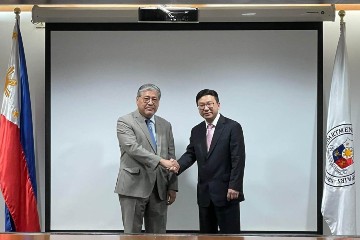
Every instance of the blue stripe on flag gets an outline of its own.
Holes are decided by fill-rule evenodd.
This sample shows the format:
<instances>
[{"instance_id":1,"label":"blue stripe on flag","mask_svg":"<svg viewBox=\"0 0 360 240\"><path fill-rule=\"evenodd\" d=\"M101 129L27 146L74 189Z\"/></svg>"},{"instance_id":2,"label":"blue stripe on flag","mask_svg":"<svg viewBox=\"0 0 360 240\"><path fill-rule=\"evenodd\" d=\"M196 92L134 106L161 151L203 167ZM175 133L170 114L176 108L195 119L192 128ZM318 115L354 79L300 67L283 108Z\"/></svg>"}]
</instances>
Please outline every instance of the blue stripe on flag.
<instances>
[{"instance_id":1,"label":"blue stripe on flag","mask_svg":"<svg viewBox=\"0 0 360 240\"><path fill-rule=\"evenodd\" d=\"M36 173L35 166L34 146L33 133L33 129L32 118L31 103L29 89L27 69L26 64L26 60L23 45L22 38L18 21L17 24L18 34L19 56L19 67L20 71L21 89L20 88L21 95L21 101L20 124L20 128L21 142L24 152L27 163L28 170L32 185L35 197L36 199L37 195Z\"/></svg>"}]
</instances>

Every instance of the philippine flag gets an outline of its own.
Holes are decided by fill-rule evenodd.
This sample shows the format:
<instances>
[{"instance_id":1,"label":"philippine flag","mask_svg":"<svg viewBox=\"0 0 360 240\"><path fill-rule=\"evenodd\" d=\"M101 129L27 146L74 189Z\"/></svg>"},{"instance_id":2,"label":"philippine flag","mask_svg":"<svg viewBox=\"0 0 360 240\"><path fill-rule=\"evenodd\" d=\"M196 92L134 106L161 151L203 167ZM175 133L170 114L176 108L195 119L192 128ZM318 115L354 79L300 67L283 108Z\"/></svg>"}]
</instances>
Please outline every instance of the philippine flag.
<instances>
[{"instance_id":1,"label":"philippine flag","mask_svg":"<svg viewBox=\"0 0 360 240\"><path fill-rule=\"evenodd\" d=\"M5 231L28 232L40 232L39 218L37 208L37 199L36 195L37 191L34 150L32 119L31 107L26 64L22 39L19 27L19 14L17 14L14 29L12 35L12 48L8 68L5 77L5 84L0 119L0 185L5 203Z\"/></svg>"}]
</instances>

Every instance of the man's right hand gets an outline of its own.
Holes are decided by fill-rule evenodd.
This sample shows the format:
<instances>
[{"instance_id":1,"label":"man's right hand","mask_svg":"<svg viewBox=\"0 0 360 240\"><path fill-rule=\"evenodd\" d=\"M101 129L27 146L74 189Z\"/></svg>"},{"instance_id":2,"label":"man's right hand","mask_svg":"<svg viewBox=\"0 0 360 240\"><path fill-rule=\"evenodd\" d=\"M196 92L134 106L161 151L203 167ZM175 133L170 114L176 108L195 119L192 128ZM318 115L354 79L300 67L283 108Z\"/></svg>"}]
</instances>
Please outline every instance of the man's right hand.
<instances>
[{"instance_id":1,"label":"man's right hand","mask_svg":"<svg viewBox=\"0 0 360 240\"><path fill-rule=\"evenodd\" d=\"M177 161L173 159L168 160L164 159L161 159L160 161L160 165L164 167L168 170L176 173L178 172L180 167Z\"/></svg>"},{"instance_id":2,"label":"man's right hand","mask_svg":"<svg viewBox=\"0 0 360 240\"><path fill-rule=\"evenodd\" d=\"M178 163L175 159L170 159L170 160L173 164L173 165L169 170L175 173L179 173L178 172L180 168L180 165Z\"/></svg>"}]
</instances>

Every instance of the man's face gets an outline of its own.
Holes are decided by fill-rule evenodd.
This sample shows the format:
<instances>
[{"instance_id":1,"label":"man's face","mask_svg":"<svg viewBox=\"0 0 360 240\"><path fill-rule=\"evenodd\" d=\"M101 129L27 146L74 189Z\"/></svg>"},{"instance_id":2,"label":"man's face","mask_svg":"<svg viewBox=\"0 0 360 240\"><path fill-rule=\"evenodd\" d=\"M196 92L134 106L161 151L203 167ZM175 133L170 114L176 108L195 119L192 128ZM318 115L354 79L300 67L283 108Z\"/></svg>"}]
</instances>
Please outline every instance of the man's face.
<instances>
[{"instance_id":1,"label":"man's face","mask_svg":"<svg viewBox=\"0 0 360 240\"><path fill-rule=\"evenodd\" d=\"M214 96L210 95L206 95L202 97L197 102L200 115L204 118L207 122L212 123L215 118L217 115L220 108L220 103L217 103L217 102Z\"/></svg>"},{"instance_id":2,"label":"man's face","mask_svg":"<svg viewBox=\"0 0 360 240\"><path fill-rule=\"evenodd\" d=\"M154 90L147 90L149 91L145 91L141 92L141 96L136 98L136 102L140 113L142 115L146 118L151 118L156 112L159 106L159 101L158 92Z\"/></svg>"}]
</instances>

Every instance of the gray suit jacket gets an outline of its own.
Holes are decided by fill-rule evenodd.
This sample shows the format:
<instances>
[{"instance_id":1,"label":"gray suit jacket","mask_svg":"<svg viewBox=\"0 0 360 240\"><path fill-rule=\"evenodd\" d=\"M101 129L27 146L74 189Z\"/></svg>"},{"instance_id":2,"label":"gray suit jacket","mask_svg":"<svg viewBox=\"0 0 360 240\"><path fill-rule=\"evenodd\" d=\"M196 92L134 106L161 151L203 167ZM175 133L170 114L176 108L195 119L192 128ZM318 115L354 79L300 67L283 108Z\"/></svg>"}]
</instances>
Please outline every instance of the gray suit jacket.
<instances>
[{"instance_id":1,"label":"gray suit jacket","mask_svg":"<svg viewBox=\"0 0 360 240\"><path fill-rule=\"evenodd\" d=\"M117 135L119 142L121 154L119 171L115 189L115 193L126 196L145 198L149 197L156 182L160 200L166 200L168 190L178 190L177 180L177 176L164 168L159 164L160 158L168 159L175 158L175 150L174 141L171 124L161 117L155 116L155 125L157 145L157 149L153 146L149 132L143 116L137 110L119 118L117 122Z\"/></svg>"}]
</instances>

